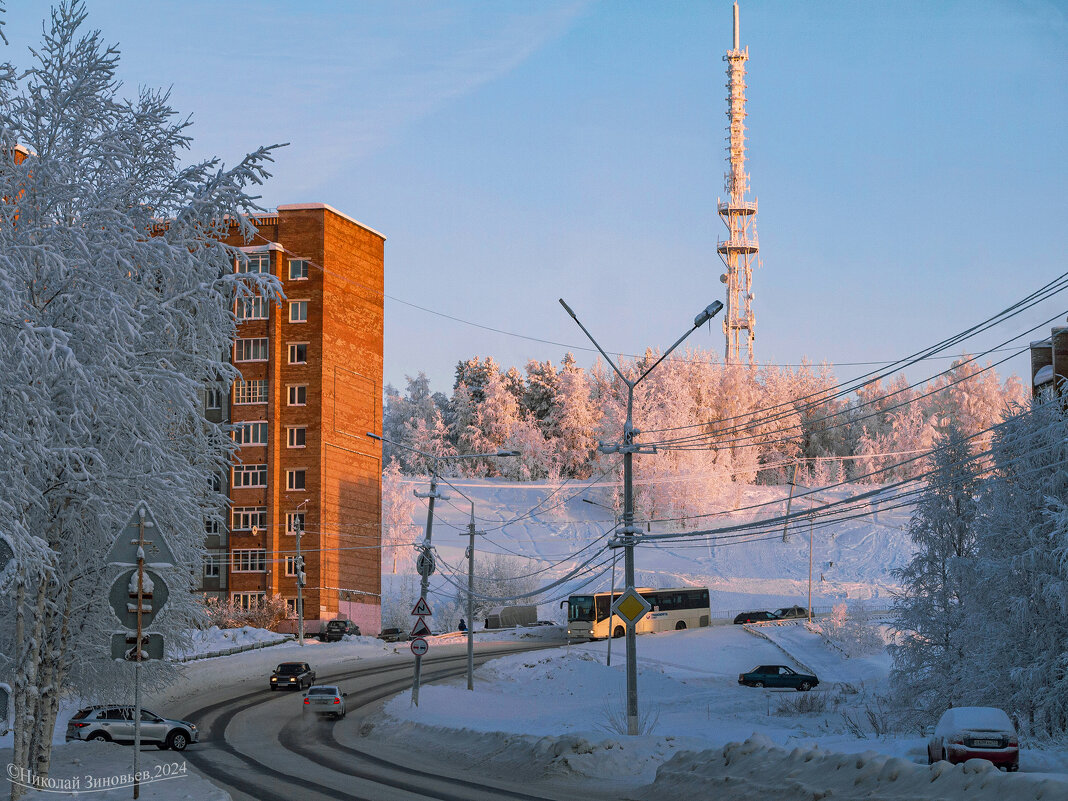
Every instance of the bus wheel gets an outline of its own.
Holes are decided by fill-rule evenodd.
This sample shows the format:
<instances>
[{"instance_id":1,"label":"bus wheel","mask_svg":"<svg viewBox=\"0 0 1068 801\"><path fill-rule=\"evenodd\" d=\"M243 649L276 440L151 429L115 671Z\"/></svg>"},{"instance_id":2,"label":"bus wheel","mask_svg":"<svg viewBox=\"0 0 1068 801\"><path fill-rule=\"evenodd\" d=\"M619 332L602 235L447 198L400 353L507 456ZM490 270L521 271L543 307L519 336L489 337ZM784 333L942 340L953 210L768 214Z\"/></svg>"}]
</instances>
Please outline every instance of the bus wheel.
<instances>
[{"instance_id":1,"label":"bus wheel","mask_svg":"<svg viewBox=\"0 0 1068 801\"><path fill-rule=\"evenodd\" d=\"M675 630L683 630L687 628L686 623L683 621L678 621L675 626Z\"/></svg>"},{"instance_id":2,"label":"bus wheel","mask_svg":"<svg viewBox=\"0 0 1068 801\"><path fill-rule=\"evenodd\" d=\"M620 638L624 636L625 630L623 626L616 626L613 632L613 638Z\"/></svg>"}]
</instances>

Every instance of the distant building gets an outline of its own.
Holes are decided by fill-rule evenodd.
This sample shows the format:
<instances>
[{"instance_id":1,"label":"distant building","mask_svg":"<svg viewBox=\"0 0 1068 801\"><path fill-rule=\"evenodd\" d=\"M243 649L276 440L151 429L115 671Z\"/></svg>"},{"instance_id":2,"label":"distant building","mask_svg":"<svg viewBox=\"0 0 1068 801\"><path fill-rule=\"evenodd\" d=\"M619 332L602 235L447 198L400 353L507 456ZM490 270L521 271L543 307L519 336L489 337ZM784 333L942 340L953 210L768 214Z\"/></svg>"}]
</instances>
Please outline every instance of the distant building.
<instances>
[{"instance_id":1,"label":"distant building","mask_svg":"<svg viewBox=\"0 0 1068 801\"><path fill-rule=\"evenodd\" d=\"M1064 384L1068 377L1068 327L1056 327L1051 330L1051 337L1030 343L1032 391L1032 395L1036 397L1044 391L1048 390L1060 395L1064 393Z\"/></svg>"},{"instance_id":2,"label":"distant building","mask_svg":"<svg viewBox=\"0 0 1068 801\"><path fill-rule=\"evenodd\" d=\"M239 460L228 477L231 505L225 526L207 522L208 560L204 567L203 592L250 606L267 595L281 594L290 606L293 630L296 616L296 527L302 528L301 547L307 578L304 594L306 628L316 631L319 621L344 616L354 620L366 634L379 632L381 579L380 552L381 446L365 434L380 430L383 363L383 302L384 236L326 204L290 204L254 219L260 237L246 245L236 234L227 241L247 253L248 261L234 269L271 273L281 280L286 297L281 307L265 300L241 301L238 308L239 327L231 358L242 375L227 397L208 397L206 413L210 419L238 424Z\"/></svg>"}]
</instances>

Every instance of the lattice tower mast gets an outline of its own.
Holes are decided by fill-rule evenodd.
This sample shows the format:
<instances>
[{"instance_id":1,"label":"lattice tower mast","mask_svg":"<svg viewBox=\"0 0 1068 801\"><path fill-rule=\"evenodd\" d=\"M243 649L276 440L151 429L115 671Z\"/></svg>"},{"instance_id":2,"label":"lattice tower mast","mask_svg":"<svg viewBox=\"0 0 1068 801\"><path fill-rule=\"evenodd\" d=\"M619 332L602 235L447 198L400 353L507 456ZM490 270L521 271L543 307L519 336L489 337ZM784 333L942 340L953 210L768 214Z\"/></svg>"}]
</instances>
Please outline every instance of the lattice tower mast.
<instances>
[{"instance_id":1,"label":"lattice tower mast","mask_svg":"<svg viewBox=\"0 0 1068 801\"><path fill-rule=\"evenodd\" d=\"M737 1L733 5L733 48L726 53L729 97L728 171L725 175L725 190L730 199L718 202L718 212L727 229L727 239L718 243L717 250L728 271L720 279L727 286L726 309L722 324L726 339L725 360L727 364L754 363L753 345L755 321L752 309L752 272L754 263L759 266L756 226L757 201L745 199L749 189L749 176L745 168L746 151L745 140L746 97L745 66L748 59L748 48L741 49L739 38L739 10Z\"/></svg>"}]
</instances>

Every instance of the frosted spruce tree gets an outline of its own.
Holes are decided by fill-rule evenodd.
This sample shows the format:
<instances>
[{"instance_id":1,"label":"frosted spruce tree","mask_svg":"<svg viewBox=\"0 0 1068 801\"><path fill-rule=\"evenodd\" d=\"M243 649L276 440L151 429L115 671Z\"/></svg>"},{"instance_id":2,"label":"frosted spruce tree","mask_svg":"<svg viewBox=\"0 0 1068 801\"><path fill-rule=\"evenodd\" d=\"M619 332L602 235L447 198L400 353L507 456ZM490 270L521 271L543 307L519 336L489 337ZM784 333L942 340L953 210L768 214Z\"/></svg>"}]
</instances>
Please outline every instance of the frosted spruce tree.
<instances>
[{"instance_id":1,"label":"frosted spruce tree","mask_svg":"<svg viewBox=\"0 0 1068 801\"><path fill-rule=\"evenodd\" d=\"M0 455L7 477L0 488L0 530L16 552L0 602L0 675L14 686L14 766L47 775L59 697L68 692L103 700L129 698L133 672L110 660L110 633L119 627L105 599L115 571L103 563L107 549L140 500L146 501L180 562L171 576L170 603L153 628L171 637L194 622L199 611L188 588L201 569L205 518L222 515L226 498L212 487L212 478L226 470L233 446L226 432L203 420L203 389L226 390L237 374L227 360L236 327L234 304L238 297L278 291L273 279L234 273L240 252L217 241L237 228L249 238L253 232L244 214L256 208L244 187L263 181L270 149L259 150L228 171L212 160L182 167L178 158L189 147L188 120L177 118L165 94L147 89L126 100L115 77L119 51L103 45L99 32L85 30L84 5L66 1L52 11L43 41L26 69L0 66L0 406ZM151 662L145 679L160 681L167 666Z\"/></svg>"},{"instance_id":2,"label":"frosted spruce tree","mask_svg":"<svg viewBox=\"0 0 1068 801\"><path fill-rule=\"evenodd\" d=\"M953 680L961 663L966 639L975 634L959 627L971 574L969 568L976 553L976 496L979 489L978 464L960 429L951 423L938 434L931 474L911 519L908 530L916 549L910 563L894 572L903 587L895 599L896 626L899 635L897 643L889 647L892 659L891 687L906 720L912 720L911 710L927 721L947 708L963 704L963 691Z\"/></svg>"}]
</instances>

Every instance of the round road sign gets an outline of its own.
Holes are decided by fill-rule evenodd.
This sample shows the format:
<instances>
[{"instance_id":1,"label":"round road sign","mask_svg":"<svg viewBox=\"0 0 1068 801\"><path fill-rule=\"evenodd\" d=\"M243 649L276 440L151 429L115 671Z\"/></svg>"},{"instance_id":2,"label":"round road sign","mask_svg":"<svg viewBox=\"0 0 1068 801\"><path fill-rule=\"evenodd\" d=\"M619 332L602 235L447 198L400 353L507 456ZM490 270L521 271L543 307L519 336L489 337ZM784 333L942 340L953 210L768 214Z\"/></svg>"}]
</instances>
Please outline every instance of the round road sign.
<instances>
[{"instance_id":1,"label":"round road sign","mask_svg":"<svg viewBox=\"0 0 1068 801\"><path fill-rule=\"evenodd\" d=\"M411 651L417 656L424 656L428 651L429 647L427 641L422 638L415 638L410 644Z\"/></svg>"}]
</instances>

